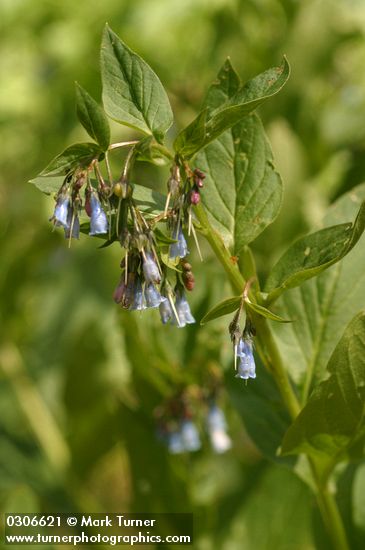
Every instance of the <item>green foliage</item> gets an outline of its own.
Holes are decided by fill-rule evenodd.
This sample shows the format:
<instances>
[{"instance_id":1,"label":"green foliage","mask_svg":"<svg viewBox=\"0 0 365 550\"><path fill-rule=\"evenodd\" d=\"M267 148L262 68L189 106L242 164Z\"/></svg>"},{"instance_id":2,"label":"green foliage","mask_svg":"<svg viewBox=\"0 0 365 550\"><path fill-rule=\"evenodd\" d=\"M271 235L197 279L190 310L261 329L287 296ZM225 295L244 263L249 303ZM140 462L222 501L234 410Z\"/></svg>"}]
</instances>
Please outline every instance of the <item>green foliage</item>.
<instances>
[{"instance_id":1,"label":"green foliage","mask_svg":"<svg viewBox=\"0 0 365 550\"><path fill-rule=\"evenodd\" d=\"M103 110L91 96L76 82L76 107L78 119L92 138L99 144L103 151L107 150L110 142L110 132L108 120Z\"/></svg>"},{"instance_id":2,"label":"green foliage","mask_svg":"<svg viewBox=\"0 0 365 550\"><path fill-rule=\"evenodd\" d=\"M323 380L327 363L345 327L357 313L362 304L365 290L365 258L361 251L365 239L361 238L358 248L350 252L342 261L326 270L317 277L307 281L298 288L289 290L282 294L277 303L277 309L281 315L294 321L292 325L285 326L273 325L281 351L286 360L290 374L299 386L305 399L313 383ZM365 196L365 185L360 185L339 199L328 211L323 221L324 227L329 227L354 217Z\"/></svg>"},{"instance_id":3,"label":"green foliage","mask_svg":"<svg viewBox=\"0 0 365 550\"><path fill-rule=\"evenodd\" d=\"M103 101L107 114L116 121L142 131L147 134L153 134L157 141L161 142L166 132L173 122L173 116L167 95L159 79L146 62L126 46L112 30L107 25L104 32L101 50L101 66L103 86Z\"/></svg>"},{"instance_id":4,"label":"green foliage","mask_svg":"<svg viewBox=\"0 0 365 550\"><path fill-rule=\"evenodd\" d=\"M214 109L208 109L207 118L204 112L184 130L180 134L175 141L174 146L177 153L190 158L202 148L219 137L222 133L235 125L244 117L250 114L263 102L279 92L289 78L290 68L286 59L284 58L282 65L268 70L249 81L243 86L237 87L233 77L228 77L229 83L225 88L226 100ZM225 79L224 72L232 70L230 64L226 63L221 72L219 78ZM215 100L219 95L214 94Z\"/></svg>"},{"instance_id":5,"label":"green foliage","mask_svg":"<svg viewBox=\"0 0 365 550\"><path fill-rule=\"evenodd\" d=\"M276 217L280 208L282 196L282 186L280 176L274 169L271 149L266 137L261 121L256 114L245 118L207 147L198 156L195 163L207 173L207 183L202 194L203 201L214 227L222 234L228 245L232 246L234 253L239 256L244 246L256 238ZM218 74L217 81L210 87L205 104L208 109L215 110L219 104L231 101L239 88L239 79L230 63L226 62Z\"/></svg>"},{"instance_id":6,"label":"green foliage","mask_svg":"<svg viewBox=\"0 0 365 550\"><path fill-rule=\"evenodd\" d=\"M80 144L75 144L68 147L60 154L55 157L40 174L42 176L52 176L65 175L70 171L76 168L81 167L86 168L95 159L100 159L102 156L102 149L97 145L93 143L78 143Z\"/></svg>"},{"instance_id":7,"label":"green foliage","mask_svg":"<svg viewBox=\"0 0 365 550\"><path fill-rule=\"evenodd\" d=\"M295 287L307 279L317 275L341 259L351 251L361 236L365 228L365 202L361 204L356 218L354 222L326 228L296 241L280 259L274 267L266 284L266 289L269 294L267 298L269 302L277 298L285 289Z\"/></svg>"},{"instance_id":8,"label":"green foliage","mask_svg":"<svg viewBox=\"0 0 365 550\"><path fill-rule=\"evenodd\" d=\"M355 317L348 326L331 357L327 367L329 378L319 384L314 390L305 406L284 437L282 451L285 454L304 452L310 456L320 456L321 465L327 476L338 461L363 458L364 454L365 432L364 409L365 367L365 314L362 312Z\"/></svg>"}]
</instances>

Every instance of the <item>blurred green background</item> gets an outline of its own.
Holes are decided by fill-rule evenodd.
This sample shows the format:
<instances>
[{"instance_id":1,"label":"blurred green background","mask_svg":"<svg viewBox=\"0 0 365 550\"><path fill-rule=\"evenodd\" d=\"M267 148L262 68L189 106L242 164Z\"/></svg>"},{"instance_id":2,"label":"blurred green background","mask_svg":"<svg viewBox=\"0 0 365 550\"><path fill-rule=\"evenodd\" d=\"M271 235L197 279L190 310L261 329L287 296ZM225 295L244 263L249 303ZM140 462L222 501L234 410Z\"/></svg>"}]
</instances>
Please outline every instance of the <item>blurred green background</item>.
<instances>
[{"instance_id":1,"label":"blurred green background","mask_svg":"<svg viewBox=\"0 0 365 550\"><path fill-rule=\"evenodd\" d=\"M259 450L252 441L252 433L282 433L288 422L278 403L278 425L271 425L265 411L265 400L279 403L271 378L260 369L258 379L247 387L233 379L232 359L225 318L203 327L196 325L182 331L161 325L156 311L141 316L119 310L110 298L119 276L120 251L117 246L97 251L98 243L83 236L69 251L61 233L50 231L53 200L26 183L66 146L87 137L76 121L73 83L75 79L99 100L101 91L98 58L101 34L105 21L154 68L167 88L177 121L171 135L195 116L206 89L228 54L243 80L279 63L285 53L292 66L292 76L285 90L261 111L285 185L285 204L277 222L260 237L254 246L260 272L264 275L287 243L319 221L327 205L342 193L362 181L365 170L365 2L361 0L163 0L105 1L0 0L0 130L1 134L0 177L0 301L0 502L2 511L147 512L194 511L196 549L301 549L330 548L309 489L274 453L269 441ZM212 380L220 386L218 401L227 417L234 448L223 455L214 455L205 436L199 453L171 456L155 435L154 411L181 388L193 392L210 387ZM193 260L197 286L190 300L197 320L214 301L230 293L220 268L203 245L205 263ZM350 493L348 481L360 473L352 466L343 474L339 497L354 547L363 548L365 517L361 496ZM165 183L167 171L143 164L136 171L135 180L158 187ZM115 141L135 136L129 129L113 126ZM200 419L204 413L204 404L195 399L195 412ZM359 502L359 512L351 517L348 511ZM244 415L248 407L252 413L249 422Z\"/></svg>"}]
</instances>

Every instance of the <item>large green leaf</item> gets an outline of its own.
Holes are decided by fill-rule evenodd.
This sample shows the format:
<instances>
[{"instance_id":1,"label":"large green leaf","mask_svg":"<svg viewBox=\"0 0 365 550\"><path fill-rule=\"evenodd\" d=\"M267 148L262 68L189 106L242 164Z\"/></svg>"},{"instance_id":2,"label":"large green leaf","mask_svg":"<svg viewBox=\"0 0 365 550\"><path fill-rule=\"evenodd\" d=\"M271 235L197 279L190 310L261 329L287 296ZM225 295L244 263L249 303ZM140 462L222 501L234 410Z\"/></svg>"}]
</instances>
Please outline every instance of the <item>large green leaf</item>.
<instances>
[{"instance_id":1,"label":"large green leaf","mask_svg":"<svg viewBox=\"0 0 365 550\"><path fill-rule=\"evenodd\" d=\"M232 247L234 253L239 255L244 246L255 239L276 217L280 208L282 197L282 185L280 177L274 168L272 153L261 122L258 115L254 114L247 117L200 152L196 159L196 165L207 174L202 194L202 199L211 223L220 233L228 246ZM230 64L225 64L218 76L217 80L208 92L206 108L214 107L224 96L229 100L229 94L234 94L239 84L238 78Z\"/></svg>"},{"instance_id":2,"label":"large green leaf","mask_svg":"<svg viewBox=\"0 0 365 550\"><path fill-rule=\"evenodd\" d=\"M103 87L103 100L106 112L113 119L123 124L142 131L146 134L153 134L160 143L173 121L173 115L167 95L159 79L145 61L124 44L114 32L107 25L104 32L101 49L101 68Z\"/></svg>"},{"instance_id":3,"label":"large green leaf","mask_svg":"<svg viewBox=\"0 0 365 550\"><path fill-rule=\"evenodd\" d=\"M308 402L287 432L284 438L282 448L283 454L295 454L304 452L312 456L319 456L322 460L322 467L329 473L330 468L338 462L348 459L363 457L365 440L365 312L361 312L351 321L331 357L327 369L330 376L315 388Z\"/></svg>"},{"instance_id":4,"label":"large green leaf","mask_svg":"<svg viewBox=\"0 0 365 550\"><path fill-rule=\"evenodd\" d=\"M294 323L285 326L276 324L271 325L291 376L302 389L304 400L314 382L320 381L324 376L326 365L334 349L336 342L340 339L345 327L364 304L365 286L365 255L362 251L362 247L365 243L365 238L362 237L357 247L339 262L316 277L306 281L299 287L288 290L279 298L275 309L281 316L292 319ZM339 199L329 210L324 220L324 226L329 226L355 217L360 205L365 197L365 184L362 184Z\"/></svg>"},{"instance_id":5,"label":"large green leaf","mask_svg":"<svg viewBox=\"0 0 365 550\"><path fill-rule=\"evenodd\" d=\"M108 148L110 141L110 130L108 120L103 109L98 104L77 82L76 85L76 106L78 118L88 133L100 146L104 151Z\"/></svg>"},{"instance_id":6,"label":"large green leaf","mask_svg":"<svg viewBox=\"0 0 365 550\"><path fill-rule=\"evenodd\" d=\"M205 126L205 136L203 140L201 124L196 122L201 116L201 114L185 129L181 133L177 138L174 145L177 152L187 158L191 158L201 149L217 138L226 130L232 127L245 117L251 113L263 102L279 92L289 78L290 68L285 57L281 66L272 68L262 73L249 81L243 86L239 87L239 79L230 75L233 71L229 61L226 62L218 76L219 84L213 83L214 89L210 92L214 99L214 103L209 110L209 114Z\"/></svg>"},{"instance_id":7,"label":"large green leaf","mask_svg":"<svg viewBox=\"0 0 365 550\"><path fill-rule=\"evenodd\" d=\"M285 289L300 285L303 281L317 275L341 259L351 251L361 236L365 228L365 202L362 202L354 223L345 223L326 228L299 239L287 250L274 267L267 281L265 290L269 293L268 302L274 301Z\"/></svg>"},{"instance_id":8,"label":"large green leaf","mask_svg":"<svg viewBox=\"0 0 365 550\"><path fill-rule=\"evenodd\" d=\"M67 147L62 153L55 157L41 173L40 176L54 176L65 175L70 171L79 167L84 168L88 166L94 159L98 159L103 153L102 149L96 143L79 143Z\"/></svg>"}]
</instances>

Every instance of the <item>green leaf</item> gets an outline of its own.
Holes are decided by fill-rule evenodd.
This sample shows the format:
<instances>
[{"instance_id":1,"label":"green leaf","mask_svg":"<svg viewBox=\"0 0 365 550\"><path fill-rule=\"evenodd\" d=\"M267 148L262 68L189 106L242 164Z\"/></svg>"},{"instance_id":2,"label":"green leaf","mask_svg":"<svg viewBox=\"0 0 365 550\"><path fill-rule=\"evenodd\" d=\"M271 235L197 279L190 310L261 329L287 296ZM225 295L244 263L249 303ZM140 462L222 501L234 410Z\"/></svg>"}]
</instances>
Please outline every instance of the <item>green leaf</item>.
<instances>
[{"instance_id":1,"label":"green leaf","mask_svg":"<svg viewBox=\"0 0 365 550\"><path fill-rule=\"evenodd\" d=\"M215 81L211 85L208 90L204 103L204 108L206 108L210 114L223 105L238 92L241 85L241 82L239 77L232 65L228 57L220 70Z\"/></svg>"},{"instance_id":2,"label":"green leaf","mask_svg":"<svg viewBox=\"0 0 365 550\"><path fill-rule=\"evenodd\" d=\"M239 256L244 247L258 236L276 217L280 209L282 198L282 183L279 174L274 170L272 152L259 117L254 114L246 118L207 147L196 157L195 164L207 174L205 185L201 192L202 200L211 223L222 236L226 245L233 249L233 253ZM218 92L216 84L213 96L214 101ZM222 86L226 83L223 79Z\"/></svg>"},{"instance_id":3,"label":"green leaf","mask_svg":"<svg viewBox=\"0 0 365 550\"><path fill-rule=\"evenodd\" d=\"M29 181L29 182L37 187L41 191L46 194L52 194L58 192L63 183L65 178L60 176L54 177L43 176L39 176Z\"/></svg>"},{"instance_id":4,"label":"green leaf","mask_svg":"<svg viewBox=\"0 0 365 550\"><path fill-rule=\"evenodd\" d=\"M103 109L98 104L78 83L75 83L76 89L76 107L78 119L88 133L100 146L103 151L107 150L110 142L110 130L108 120Z\"/></svg>"},{"instance_id":5,"label":"green leaf","mask_svg":"<svg viewBox=\"0 0 365 550\"><path fill-rule=\"evenodd\" d=\"M52 176L65 175L69 172L79 167L84 168L88 167L94 159L99 159L103 153L102 149L94 143L78 143L68 147L60 154L53 159L45 169L41 172L40 176Z\"/></svg>"},{"instance_id":6,"label":"green leaf","mask_svg":"<svg viewBox=\"0 0 365 550\"><path fill-rule=\"evenodd\" d=\"M266 308L256 303L245 301L245 307L251 311L256 313L261 316L274 321L282 323L290 323L293 321L286 319L285 319L278 315L272 312Z\"/></svg>"},{"instance_id":7,"label":"green leaf","mask_svg":"<svg viewBox=\"0 0 365 550\"><path fill-rule=\"evenodd\" d=\"M207 109L206 109L200 113L197 118L192 121L187 127L180 132L174 142L174 150L187 159L204 146L206 135L206 127Z\"/></svg>"},{"instance_id":8,"label":"green leaf","mask_svg":"<svg viewBox=\"0 0 365 550\"><path fill-rule=\"evenodd\" d=\"M297 454L302 452L321 458L323 471L328 474L334 465L339 462L350 459L360 458L364 457L365 430L365 312L361 312L350 322L329 361L327 369L330 376L315 388L308 402L287 432L283 441L282 454Z\"/></svg>"},{"instance_id":9,"label":"green leaf","mask_svg":"<svg viewBox=\"0 0 365 550\"><path fill-rule=\"evenodd\" d=\"M173 115L167 95L159 79L146 62L124 44L114 32L107 25L104 32L101 49L101 68L103 88L103 100L106 112L113 119L120 123L142 131L146 134L153 134L157 141L161 142L166 132L173 123Z\"/></svg>"},{"instance_id":10,"label":"green leaf","mask_svg":"<svg viewBox=\"0 0 365 550\"><path fill-rule=\"evenodd\" d=\"M241 296L237 296L224 300L212 308L209 312L205 314L203 318L201 319L200 324L203 325L210 321L220 317L231 313L237 310L240 306L242 298Z\"/></svg>"},{"instance_id":11,"label":"green leaf","mask_svg":"<svg viewBox=\"0 0 365 550\"><path fill-rule=\"evenodd\" d=\"M226 132L197 155L195 164L206 173L206 183L201 193L203 203L211 223L222 236L226 245L232 248L234 254L239 256L245 246L256 238L276 217L280 209L282 198L282 183L279 175L274 168L272 152L259 117L254 114L247 117L233 128ZM217 81L209 88L205 105L207 109L215 108L216 103L226 97L228 102L231 94L235 94L239 83L238 75L227 61L218 75Z\"/></svg>"},{"instance_id":12,"label":"green leaf","mask_svg":"<svg viewBox=\"0 0 365 550\"><path fill-rule=\"evenodd\" d=\"M267 281L265 290L269 293L268 302L275 300L285 289L297 286L307 279L315 276L343 258L355 245L361 236L365 228L365 200L361 205L354 223L346 223L326 228L299 239L287 250L274 267Z\"/></svg>"},{"instance_id":13,"label":"green leaf","mask_svg":"<svg viewBox=\"0 0 365 550\"><path fill-rule=\"evenodd\" d=\"M325 368L337 342L340 338L345 327L356 314L363 303L365 292L365 255L360 250L365 244L365 239L363 235L357 249L353 250L342 260L323 272L319 276L306 281L299 287L288 290L280 296L275 309L281 316L296 320L292 325L272 325L279 348L292 377L302 390L304 402L313 382L320 382L325 374ZM365 197L365 184L362 184L340 198L329 210L322 225L331 226L355 217L360 205Z\"/></svg>"},{"instance_id":14,"label":"green leaf","mask_svg":"<svg viewBox=\"0 0 365 550\"><path fill-rule=\"evenodd\" d=\"M211 105L205 126L205 138L202 140L203 131L196 118L189 126L189 144L186 139L180 139L180 135L185 134L186 130L182 131L175 143L175 150L187 158L191 158L201 149L217 138L226 130L234 126L245 117L250 114L263 102L279 92L289 78L290 68L285 57L281 66L272 68L262 73L249 81L243 86L239 87L239 80L228 60L225 64L218 75L217 82L213 83L209 93Z\"/></svg>"}]
</instances>

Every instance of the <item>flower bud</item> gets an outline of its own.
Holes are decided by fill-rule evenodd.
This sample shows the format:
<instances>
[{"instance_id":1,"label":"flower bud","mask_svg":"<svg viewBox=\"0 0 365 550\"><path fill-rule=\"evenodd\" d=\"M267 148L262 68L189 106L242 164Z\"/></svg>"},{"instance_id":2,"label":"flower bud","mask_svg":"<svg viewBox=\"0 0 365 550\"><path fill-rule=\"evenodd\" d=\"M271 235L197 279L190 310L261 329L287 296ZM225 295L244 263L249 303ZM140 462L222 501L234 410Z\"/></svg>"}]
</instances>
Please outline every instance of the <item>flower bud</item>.
<instances>
[{"instance_id":1,"label":"flower bud","mask_svg":"<svg viewBox=\"0 0 365 550\"><path fill-rule=\"evenodd\" d=\"M200 200L200 194L198 189L194 186L190 193L190 202L192 205L196 205L199 204Z\"/></svg>"},{"instance_id":2,"label":"flower bud","mask_svg":"<svg viewBox=\"0 0 365 550\"><path fill-rule=\"evenodd\" d=\"M193 273L190 271L184 271L182 275L182 279L186 290L191 291L194 289L195 285L195 279Z\"/></svg>"}]
</instances>

